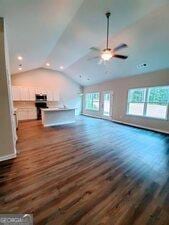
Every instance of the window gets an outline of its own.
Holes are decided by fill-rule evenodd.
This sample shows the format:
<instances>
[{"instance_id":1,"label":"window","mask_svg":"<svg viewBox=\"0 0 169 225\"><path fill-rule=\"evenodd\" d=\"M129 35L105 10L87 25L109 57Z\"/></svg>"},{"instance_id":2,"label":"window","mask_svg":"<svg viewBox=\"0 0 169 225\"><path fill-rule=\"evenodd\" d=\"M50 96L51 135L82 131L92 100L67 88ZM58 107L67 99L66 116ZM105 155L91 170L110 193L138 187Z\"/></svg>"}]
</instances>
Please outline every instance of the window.
<instances>
[{"instance_id":1,"label":"window","mask_svg":"<svg viewBox=\"0 0 169 225\"><path fill-rule=\"evenodd\" d=\"M133 89L129 90L128 97L128 114L133 115L138 115L143 116L144 112L145 100L146 93L146 89L144 88L140 88L142 89Z\"/></svg>"},{"instance_id":2,"label":"window","mask_svg":"<svg viewBox=\"0 0 169 225\"><path fill-rule=\"evenodd\" d=\"M85 97L86 97L85 100L85 108L89 110L94 110L99 111L99 93L87 93Z\"/></svg>"},{"instance_id":3,"label":"window","mask_svg":"<svg viewBox=\"0 0 169 225\"><path fill-rule=\"evenodd\" d=\"M130 89L128 93L128 114L155 118L162 119L167 119L168 112L169 96L169 86L164 86L160 87L142 88L134 89Z\"/></svg>"},{"instance_id":4,"label":"window","mask_svg":"<svg viewBox=\"0 0 169 225\"><path fill-rule=\"evenodd\" d=\"M149 88L148 90L147 103L146 112L146 116L151 117L165 119L167 119L167 113L169 98L169 86L167 87L161 87Z\"/></svg>"}]
</instances>

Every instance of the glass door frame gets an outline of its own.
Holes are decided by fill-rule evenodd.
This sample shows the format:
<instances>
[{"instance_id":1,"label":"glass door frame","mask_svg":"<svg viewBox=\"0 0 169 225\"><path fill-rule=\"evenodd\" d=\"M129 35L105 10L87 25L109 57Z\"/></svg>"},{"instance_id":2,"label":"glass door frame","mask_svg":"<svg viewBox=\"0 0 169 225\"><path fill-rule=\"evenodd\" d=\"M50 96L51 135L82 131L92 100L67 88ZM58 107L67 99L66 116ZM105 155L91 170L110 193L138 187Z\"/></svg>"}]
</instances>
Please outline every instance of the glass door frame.
<instances>
[{"instance_id":1,"label":"glass door frame","mask_svg":"<svg viewBox=\"0 0 169 225\"><path fill-rule=\"evenodd\" d=\"M103 91L101 92L100 101L101 101L100 104L100 110L101 118L105 119L112 120L112 116L113 104L113 91L109 90L105 90L107 91ZM104 115L104 95L106 94L110 94L110 112L109 116Z\"/></svg>"}]
</instances>

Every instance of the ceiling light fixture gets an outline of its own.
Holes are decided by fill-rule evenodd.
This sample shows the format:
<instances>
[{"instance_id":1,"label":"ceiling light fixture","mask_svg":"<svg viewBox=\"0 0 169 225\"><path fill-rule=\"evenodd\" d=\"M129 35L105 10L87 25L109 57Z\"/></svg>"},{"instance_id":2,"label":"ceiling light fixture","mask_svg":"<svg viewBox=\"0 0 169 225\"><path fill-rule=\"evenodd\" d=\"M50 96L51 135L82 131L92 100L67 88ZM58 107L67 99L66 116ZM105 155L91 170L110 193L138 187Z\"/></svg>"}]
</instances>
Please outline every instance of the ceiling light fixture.
<instances>
[{"instance_id":1,"label":"ceiling light fixture","mask_svg":"<svg viewBox=\"0 0 169 225\"><path fill-rule=\"evenodd\" d=\"M22 71L22 67L17 68L20 70L18 71Z\"/></svg>"},{"instance_id":2,"label":"ceiling light fixture","mask_svg":"<svg viewBox=\"0 0 169 225\"><path fill-rule=\"evenodd\" d=\"M24 60L23 59L23 57L21 56L19 56L16 58L20 61Z\"/></svg>"},{"instance_id":3,"label":"ceiling light fixture","mask_svg":"<svg viewBox=\"0 0 169 225\"><path fill-rule=\"evenodd\" d=\"M105 61L109 61L113 56L111 49L107 49L103 50L103 52L101 54L101 58Z\"/></svg>"},{"instance_id":4,"label":"ceiling light fixture","mask_svg":"<svg viewBox=\"0 0 169 225\"><path fill-rule=\"evenodd\" d=\"M104 61L108 61L114 57L115 58L123 59L123 60L128 58L128 56L116 54L116 52L127 47L127 44L123 43L119 45L113 49L109 48L109 22L111 14L110 12L106 12L107 24L107 33L106 48L103 50L101 50L95 47L91 47L90 49L92 50L100 53L99 56L95 56L92 58L91 59L101 58L102 60L98 63L100 64L106 62Z\"/></svg>"},{"instance_id":5,"label":"ceiling light fixture","mask_svg":"<svg viewBox=\"0 0 169 225\"><path fill-rule=\"evenodd\" d=\"M60 69L63 70L65 68L62 66L60 66Z\"/></svg>"},{"instance_id":6,"label":"ceiling light fixture","mask_svg":"<svg viewBox=\"0 0 169 225\"><path fill-rule=\"evenodd\" d=\"M50 65L51 64L47 62L46 65L47 66L49 67Z\"/></svg>"}]
</instances>

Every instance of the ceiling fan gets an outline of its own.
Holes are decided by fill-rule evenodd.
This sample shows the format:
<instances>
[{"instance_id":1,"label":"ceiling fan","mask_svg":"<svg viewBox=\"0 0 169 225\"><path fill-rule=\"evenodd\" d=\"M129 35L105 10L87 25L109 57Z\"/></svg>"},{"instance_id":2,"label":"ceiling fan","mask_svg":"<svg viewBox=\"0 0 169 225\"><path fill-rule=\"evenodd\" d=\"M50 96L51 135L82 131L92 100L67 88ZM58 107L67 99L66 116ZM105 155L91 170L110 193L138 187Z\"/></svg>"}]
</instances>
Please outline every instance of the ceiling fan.
<instances>
[{"instance_id":1,"label":"ceiling fan","mask_svg":"<svg viewBox=\"0 0 169 225\"><path fill-rule=\"evenodd\" d=\"M94 59L102 57L101 58L101 62L105 62L108 61L114 57L115 58L123 59L123 60L128 58L128 56L124 55L116 54L116 52L124 48L128 47L127 44L123 43L119 45L113 49L109 48L109 19L111 14L112 13L108 12L104 15L106 15L107 21L107 35L106 48L102 50L101 50L95 47L91 47L90 50L100 52L100 56L97 56L90 59Z\"/></svg>"}]
</instances>

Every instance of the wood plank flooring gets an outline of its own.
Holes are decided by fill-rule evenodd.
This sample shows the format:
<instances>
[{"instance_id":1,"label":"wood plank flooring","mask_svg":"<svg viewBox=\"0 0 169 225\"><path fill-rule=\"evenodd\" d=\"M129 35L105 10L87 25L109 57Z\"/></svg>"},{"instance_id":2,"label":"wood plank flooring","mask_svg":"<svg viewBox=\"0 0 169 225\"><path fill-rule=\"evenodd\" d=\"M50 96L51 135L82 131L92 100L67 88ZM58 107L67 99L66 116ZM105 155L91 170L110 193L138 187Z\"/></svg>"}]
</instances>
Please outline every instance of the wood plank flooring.
<instances>
[{"instance_id":1,"label":"wood plank flooring","mask_svg":"<svg viewBox=\"0 0 169 225\"><path fill-rule=\"evenodd\" d=\"M32 213L34 217L34 224L63 225L169 225L169 136L117 124L108 121L80 116L75 124L48 128L43 128L39 121L20 122L18 133L19 139L17 146L20 153L16 159L0 163L0 213Z\"/></svg>"}]
</instances>

